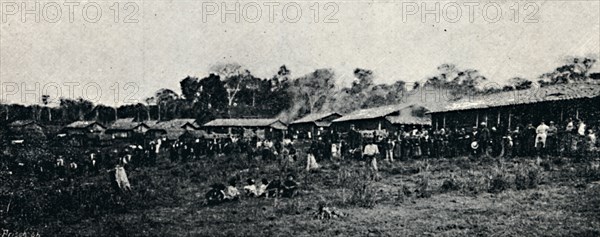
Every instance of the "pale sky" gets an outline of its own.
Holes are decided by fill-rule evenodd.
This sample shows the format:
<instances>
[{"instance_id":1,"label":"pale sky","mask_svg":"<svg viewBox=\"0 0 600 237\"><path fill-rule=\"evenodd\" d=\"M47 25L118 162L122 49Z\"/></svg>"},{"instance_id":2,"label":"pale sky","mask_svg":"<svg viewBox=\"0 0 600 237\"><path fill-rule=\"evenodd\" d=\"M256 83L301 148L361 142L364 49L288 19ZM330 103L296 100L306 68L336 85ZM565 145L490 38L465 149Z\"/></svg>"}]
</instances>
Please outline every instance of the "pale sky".
<instances>
[{"instance_id":1,"label":"pale sky","mask_svg":"<svg viewBox=\"0 0 600 237\"><path fill-rule=\"evenodd\" d=\"M20 10L2 0L2 15L0 25L0 74L2 101L27 104L39 102L39 97L45 92L54 97L69 96L69 88L74 88L72 95L108 105L131 103L149 96L159 88L171 88L179 93L179 81L188 75L203 77L207 75L210 67L218 63L238 63L248 68L254 75L267 78L275 74L284 63L292 72L294 78L321 68L334 68L341 84L351 81L353 69L358 67L374 70L377 82L391 83L397 80L410 82L419 81L436 74L438 65L452 63L463 69L476 69L492 81L502 84L511 77L519 76L532 79L563 64L563 60L570 56L591 56L597 58L600 53L600 1L502 1L497 5L503 14L497 17L495 5L480 1L478 7L463 1L334 1L326 7L326 2L319 2L319 19L315 19L316 1L282 2L277 6L267 1L241 1L239 9L240 21L236 23L234 14L225 15L225 23L221 18L223 1L139 1L125 9L125 2L120 2L118 23L115 23L114 1L98 2L102 12L98 22L87 22L82 15L83 6L94 1L80 2L80 6L73 6L73 23L69 19L69 8L63 2L41 1L39 11L40 22L35 22L35 13L26 15L23 23ZM422 22L423 7L435 11L435 3L439 4L439 23L430 15ZM138 23L123 23L125 17L131 13ZM34 9L34 3L17 1L18 7L22 8L21 2L29 9ZM95 16L95 8L89 7L87 16L92 20ZM270 4L274 10L273 23L269 17ZM226 6L231 10L235 8L235 2L229 1ZM296 17L294 6L299 6L302 12ZM473 11L473 23L469 18L469 5ZM57 5L61 7L61 16L55 15ZM329 24L324 22L327 15L331 15ZM462 14L457 18L457 5ZM255 15L260 6L261 16ZM515 20L515 11L518 7L519 13ZM282 14L285 5L288 14ZM598 64L593 71L600 71Z\"/></svg>"}]
</instances>

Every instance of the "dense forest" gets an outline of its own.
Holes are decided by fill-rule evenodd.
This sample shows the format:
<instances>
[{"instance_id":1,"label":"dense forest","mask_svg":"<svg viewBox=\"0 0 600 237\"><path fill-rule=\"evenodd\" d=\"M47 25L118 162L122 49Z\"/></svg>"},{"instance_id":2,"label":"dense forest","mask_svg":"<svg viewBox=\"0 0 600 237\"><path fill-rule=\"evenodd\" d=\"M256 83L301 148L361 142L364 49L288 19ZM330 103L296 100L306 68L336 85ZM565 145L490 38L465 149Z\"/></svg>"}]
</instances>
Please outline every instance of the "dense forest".
<instances>
[{"instance_id":1,"label":"dense forest","mask_svg":"<svg viewBox=\"0 0 600 237\"><path fill-rule=\"evenodd\" d=\"M413 85L408 85L403 81L396 81L390 84L376 84L376 72L366 69L358 68L353 71L355 79L349 86L341 87L336 84L336 73L330 69L318 69L311 73L296 77L292 77L292 70L284 65L270 78L260 78L253 75L249 70L238 64L227 64L212 66L211 74L201 78L189 76L180 80L180 92L165 88L159 89L141 103L122 105L117 108L74 98L51 98L47 95L42 95L39 104L26 105L0 103L0 122L5 123L17 120L34 120L47 124L64 124L78 120L96 120L107 124L118 118L134 117L138 120L167 120L175 118L196 118L200 124L215 118L268 117L279 117L285 122L313 112L332 111L346 113L357 109L411 102L410 97L415 95L415 89L428 88L440 89L444 91L449 101L468 95L526 89L537 86L544 86L590 80L600 81L599 74L589 72L597 60L589 57L579 58L575 57L566 60L564 64L549 72L541 75L535 79L517 77L510 79L506 86L491 82L477 70L460 68L452 64L443 64L437 68L437 74Z\"/></svg>"}]
</instances>

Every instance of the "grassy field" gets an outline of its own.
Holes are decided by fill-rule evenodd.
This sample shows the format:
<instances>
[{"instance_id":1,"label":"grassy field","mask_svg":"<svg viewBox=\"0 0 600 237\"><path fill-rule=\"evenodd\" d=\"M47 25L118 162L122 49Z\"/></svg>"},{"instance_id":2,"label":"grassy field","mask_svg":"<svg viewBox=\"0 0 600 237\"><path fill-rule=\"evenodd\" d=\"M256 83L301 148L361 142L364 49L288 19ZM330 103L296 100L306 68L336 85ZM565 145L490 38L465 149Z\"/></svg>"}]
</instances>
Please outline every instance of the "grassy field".
<instances>
[{"instance_id":1,"label":"grassy field","mask_svg":"<svg viewBox=\"0 0 600 237\"><path fill-rule=\"evenodd\" d=\"M301 185L300 195L292 199L245 198L238 201L215 206L204 205L204 194L212 182L226 182L230 177L262 179L284 174L276 162L249 161L234 156L172 164L165 160L156 167L139 168L127 171L134 190L130 196L118 197L112 192L106 175L79 177L72 181L41 183L34 178L3 177L1 206L2 228L17 232L36 232L44 236L239 236L489 236L600 236L600 173L592 162L577 162L559 158L539 161L523 158L508 160L431 159L390 163L380 162L380 180L372 180L363 163L356 161L322 162L323 168L319 171L307 173L302 170L305 161L298 161L293 171ZM314 218L319 205L325 205L342 213L342 217L324 220Z\"/></svg>"}]
</instances>

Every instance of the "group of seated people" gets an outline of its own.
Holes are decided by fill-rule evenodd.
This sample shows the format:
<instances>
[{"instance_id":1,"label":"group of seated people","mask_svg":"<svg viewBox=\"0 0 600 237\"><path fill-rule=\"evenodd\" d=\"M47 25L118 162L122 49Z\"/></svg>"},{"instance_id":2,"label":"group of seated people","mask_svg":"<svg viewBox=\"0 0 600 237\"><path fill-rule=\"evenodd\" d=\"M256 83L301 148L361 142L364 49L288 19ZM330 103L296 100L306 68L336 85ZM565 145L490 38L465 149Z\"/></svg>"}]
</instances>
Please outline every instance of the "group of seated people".
<instances>
[{"instance_id":1,"label":"group of seated people","mask_svg":"<svg viewBox=\"0 0 600 237\"><path fill-rule=\"evenodd\" d=\"M289 174L283 182L277 177L270 182L264 177L259 184L256 184L255 180L250 178L246 180L246 185L242 187L242 193L237 187L237 182L235 178L230 179L227 186L219 183L211 185L211 189L206 193L205 197L208 204L211 205L217 204L228 201L234 201L239 200L242 196L247 197L262 197L266 198L273 197L279 197L292 198L296 196L298 191L298 185L293 174Z\"/></svg>"}]
</instances>

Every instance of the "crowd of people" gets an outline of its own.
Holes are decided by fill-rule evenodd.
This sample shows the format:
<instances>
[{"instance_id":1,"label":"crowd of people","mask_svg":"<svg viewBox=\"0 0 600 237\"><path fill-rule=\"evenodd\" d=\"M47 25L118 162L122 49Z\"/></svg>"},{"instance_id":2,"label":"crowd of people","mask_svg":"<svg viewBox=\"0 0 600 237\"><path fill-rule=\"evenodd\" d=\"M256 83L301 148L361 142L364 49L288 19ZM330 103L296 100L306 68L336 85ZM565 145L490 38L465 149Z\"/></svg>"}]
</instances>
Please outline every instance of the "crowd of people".
<instances>
[{"instance_id":1,"label":"crowd of people","mask_svg":"<svg viewBox=\"0 0 600 237\"><path fill-rule=\"evenodd\" d=\"M453 128L425 129L414 126L405 130L403 126L399 132L387 136L375 134L366 139L361 133L352 127L347 137L339 142L346 157L369 157L374 156L374 148L365 146L370 142L377 145L377 152L381 158L388 161L414 159L425 157L433 158L442 157L473 156L477 157L486 156L522 157L527 156L564 156L593 157L598 154L598 142L594 129L590 128L582 121L568 120L563 128L559 128L552 120L547 125L544 120L535 126L531 123L524 125L518 125L513 129L501 129L494 127L489 128L485 122L470 128Z\"/></svg>"},{"instance_id":2,"label":"crowd of people","mask_svg":"<svg viewBox=\"0 0 600 237\"><path fill-rule=\"evenodd\" d=\"M172 162L186 162L191 160L217 156L234 155L247 160L262 160L268 162L279 162L282 173L296 172L295 167L303 166L306 171L317 170L322 166L318 164L325 160L357 159L366 162L373 171L378 172L378 160L390 162L413 159L466 156L478 158L484 156L503 157L550 156L567 156L592 158L597 157L599 149L595 131L583 121L568 119L561 127L552 121L541 121L537 124L528 123L524 126L518 124L512 129L490 127L484 122L469 128L449 128L428 129L416 126L402 127L398 132L372 131L359 131L353 125L347 133L339 133L335 131L324 132L308 140L300 141L293 136L264 138L229 136L218 139L203 139L168 141L164 138L143 142L133 142L122 147L108 150L89 149L85 156L77 155L58 155L52 160L38 160L31 164L16 162L12 170L26 169L33 170L39 177L48 179L69 177L85 174L98 174L102 171L110 171L111 178L118 189L126 191L131 190L125 170L137 167L154 166L160 157L167 157ZM243 189L245 194L258 197L269 196L264 186L279 187L283 196L291 196L287 187L297 187L293 185L285 185L277 179L267 182L263 179L258 185L251 178ZM235 183L229 182L229 186L221 184L212 188L223 194L223 200L234 199L240 195L235 188Z\"/></svg>"}]
</instances>

